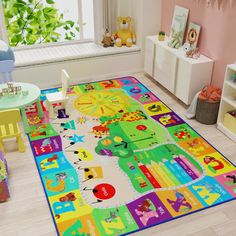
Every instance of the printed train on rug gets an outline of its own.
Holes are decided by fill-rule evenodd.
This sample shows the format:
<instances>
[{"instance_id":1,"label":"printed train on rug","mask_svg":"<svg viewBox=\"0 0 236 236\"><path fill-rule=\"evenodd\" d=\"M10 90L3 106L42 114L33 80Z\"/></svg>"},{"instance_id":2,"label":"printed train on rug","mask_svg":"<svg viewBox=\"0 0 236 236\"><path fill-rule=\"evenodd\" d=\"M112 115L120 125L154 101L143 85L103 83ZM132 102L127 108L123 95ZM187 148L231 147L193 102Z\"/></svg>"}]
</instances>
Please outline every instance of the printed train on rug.
<instances>
[{"instance_id":1,"label":"printed train on rug","mask_svg":"<svg viewBox=\"0 0 236 236\"><path fill-rule=\"evenodd\" d=\"M168 221L180 216L235 199L236 195L236 167L232 164L206 141L135 78L130 77L73 86L68 91L70 97L67 112L59 104L55 104L55 120L48 120L48 113L45 108L45 94L61 90L53 89L42 91L41 102L44 108L45 118L41 120L37 115L36 107L32 106L28 111L28 119L31 126L29 137L33 153L58 233L63 236L78 235L84 236L111 235L121 235L136 231Z\"/></svg>"}]
</instances>

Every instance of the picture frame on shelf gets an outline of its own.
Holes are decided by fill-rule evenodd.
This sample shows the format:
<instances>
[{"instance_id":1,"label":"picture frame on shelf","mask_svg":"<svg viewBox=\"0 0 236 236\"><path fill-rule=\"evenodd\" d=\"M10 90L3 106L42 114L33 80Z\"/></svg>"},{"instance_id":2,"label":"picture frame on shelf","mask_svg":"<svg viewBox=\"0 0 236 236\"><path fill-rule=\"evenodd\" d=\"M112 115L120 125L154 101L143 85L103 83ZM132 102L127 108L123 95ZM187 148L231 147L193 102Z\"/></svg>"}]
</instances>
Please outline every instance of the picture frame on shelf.
<instances>
[{"instance_id":1,"label":"picture frame on shelf","mask_svg":"<svg viewBox=\"0 0 236 236\"><path fill-rule=\"evenodd\" d=\"M170 36L170 40L168 44L171 48L177 48L177 49L183 45L184 34L186 29L187 20L188 20L189 9L176 5L174 11L174 13L172 21Z\"/></svg>"},{"instance_id":2,"label":"picture frame on shelf","mask_svg":"<svg viewBox=\"0 0 236 236\"><path fill-rule=\"evenodd\" d=\"M187 32L186 39L185 43L188 43L190 46L192 50L197 48L199 39L200 32L201 30L201 26L193 22L190 22L188 26L188 30Z\"/></svg>"}]
</instances>

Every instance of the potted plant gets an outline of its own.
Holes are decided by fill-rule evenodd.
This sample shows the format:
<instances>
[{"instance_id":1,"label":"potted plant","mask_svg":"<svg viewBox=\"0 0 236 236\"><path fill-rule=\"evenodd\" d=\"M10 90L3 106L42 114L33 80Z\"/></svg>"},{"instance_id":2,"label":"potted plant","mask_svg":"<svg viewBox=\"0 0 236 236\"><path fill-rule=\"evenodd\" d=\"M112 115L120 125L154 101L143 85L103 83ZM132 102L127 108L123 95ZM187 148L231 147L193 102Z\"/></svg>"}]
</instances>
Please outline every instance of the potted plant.
<instances>
[{"instance_id":1,"label":"potted plant","mask_svg":"<svg viewBox=\"0 0 236 236\"><path fill-rule=\"evenodd\" d=\"M164 31L160 31L158 35L159 42L160 41L164 41L165 39L165 32Z\"/></svg>"}]
</instances>

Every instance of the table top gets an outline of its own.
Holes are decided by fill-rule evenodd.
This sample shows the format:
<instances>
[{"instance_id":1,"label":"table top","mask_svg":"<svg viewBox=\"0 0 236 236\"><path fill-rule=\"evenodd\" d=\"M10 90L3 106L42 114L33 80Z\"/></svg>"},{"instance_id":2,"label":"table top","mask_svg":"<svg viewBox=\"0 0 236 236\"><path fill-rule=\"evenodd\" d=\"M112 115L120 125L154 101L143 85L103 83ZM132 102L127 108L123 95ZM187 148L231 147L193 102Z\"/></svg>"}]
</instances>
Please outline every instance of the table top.
<instances>
[{"instance_id":1,"label":"table top","mask_svg":"<svg viewBox=\"0 0 236 236\"><path fill-rule=\"evenodd\" d=\"M20 86L22 87L22 91L28 91L28 94L24 96L23 95L22 93L11 97L6 96L2 97L0 97L0 110L10 109L17 108L22 108L32 104L33 103L39 98L40 94L40 89L36 86L34 84L26 83L19 83L13 82L14 86ZM7 84L0 84L0 92L3 88L7 88Z\"/></svg>"}]
</instances>

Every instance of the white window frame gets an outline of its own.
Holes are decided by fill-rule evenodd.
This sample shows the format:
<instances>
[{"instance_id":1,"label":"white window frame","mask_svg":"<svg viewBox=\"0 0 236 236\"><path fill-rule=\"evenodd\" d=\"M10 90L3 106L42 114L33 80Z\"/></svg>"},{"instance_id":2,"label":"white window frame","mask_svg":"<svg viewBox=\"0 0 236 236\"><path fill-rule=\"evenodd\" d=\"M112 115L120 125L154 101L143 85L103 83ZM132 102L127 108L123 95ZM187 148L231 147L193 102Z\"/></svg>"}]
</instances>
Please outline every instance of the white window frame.
<instances>
[{"instance_id":1,"label":"white window frame","mask_svg":"<svg viewBox=\"0 0 236 236\"><path fill-rule=\"evenodd\" d=\"M80 30L80 39L76 40L72 40L61 42L55 42L42 44L28 45L21 45L13 48L14 51L23 50L29 50L39 48L51 47L56 46L66 45L70 45L74 44L83 43L93 42L96 40L94 39L84 39L83 22L82 2L82 0L77 0L78 2L78 9L79 17L78 22ZM0 39L7 43L9 43L7 35L7 31L5 23L4 13L3 11L2 0L0 0ZM93 1L95 5L96 0L93 0ZM93 12L96 8L94 6ZM95 25L94 23L94 27L95 29ZM94 32L96 31L94 28Z\"/></svg>"}]
</instances>

